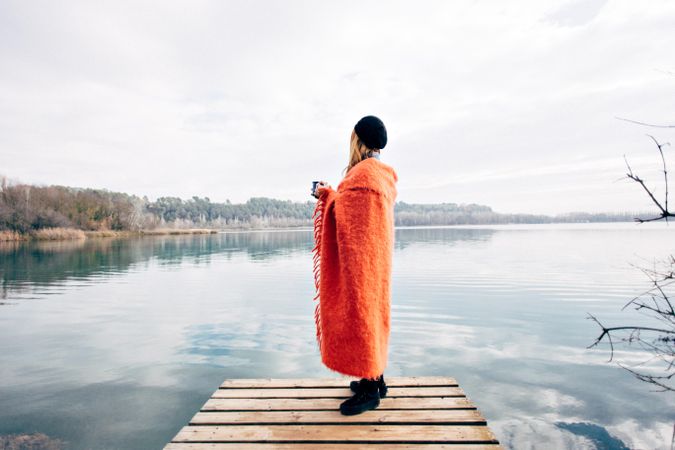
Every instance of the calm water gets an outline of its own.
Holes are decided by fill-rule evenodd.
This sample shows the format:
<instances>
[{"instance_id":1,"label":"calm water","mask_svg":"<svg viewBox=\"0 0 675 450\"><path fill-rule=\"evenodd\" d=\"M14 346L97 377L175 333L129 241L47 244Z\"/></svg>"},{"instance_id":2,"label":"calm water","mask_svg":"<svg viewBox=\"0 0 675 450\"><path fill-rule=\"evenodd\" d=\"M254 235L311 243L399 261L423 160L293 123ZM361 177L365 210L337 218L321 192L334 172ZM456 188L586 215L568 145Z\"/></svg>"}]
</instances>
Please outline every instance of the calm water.
<instances>
[{"instance_id":1,"label":"calm water","mask_svg":"<svg viewBox=\"0 0 675 450\"><path fill-rule=\"evenodd\" d=\"M225 377L312 377L336 375L321 366L314 338L313 305L314 288L311 267L312 232L308 230L146 238L0 246L0 434L40 432L67 441L70 449L160 449L187 422ZM653 448L668 448L675 419L675 395L656 393L622 369L607 363L607 350L587 350L599 328L584 317L589 311L611 324L626 324L637 316L633 311L619 311L625 302L648 287L647 280L632 264L642 264L675 252L675 228L664 225L592 225L397 229L394 261L390 361L385 375L452 375L477 404L504 445L514 448L591 448Z\"/></svg>"}]
</instances>

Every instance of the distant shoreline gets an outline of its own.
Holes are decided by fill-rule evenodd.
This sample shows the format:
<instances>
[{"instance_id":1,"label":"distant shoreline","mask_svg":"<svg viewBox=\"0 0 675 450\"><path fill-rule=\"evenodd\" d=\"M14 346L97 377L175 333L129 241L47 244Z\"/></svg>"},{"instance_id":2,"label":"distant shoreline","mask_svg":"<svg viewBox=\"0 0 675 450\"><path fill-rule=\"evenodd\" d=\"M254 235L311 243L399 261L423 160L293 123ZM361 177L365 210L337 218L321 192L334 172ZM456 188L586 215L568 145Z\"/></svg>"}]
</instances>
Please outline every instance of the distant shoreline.
<instances>
[{"instance_id":1,"label":"distant shoreline","mask_svg":"<svg viewBox=\"0 0 675 450\"><path fill-rule=\"evenodd\" d=\"M49 228L32 231L28 233L21 233L9 231L0 231L0 242L58 241L79 240L93 238L124 238L150 236L191 235L204 235L228 233L273 232L296 231L313 231L312 226L299 226L297 227L273 227L251 228L246 227L226 229L192 228L181 229L177 228L163 228L143 230L81 230L74 228ZM602 224L606 225L617 224L633 224L637 227L645 227L645 224L641 224L630 221L618 221L594 222L562 222L528 223L471 224L425 225L397 225L394 229L431 229L454 228L491 229L497 228L504 229L517 229L544 226L558 225L573 228L577 226L592 226Z\"/></svg>"},{"instance_id":2,"label":"distant shoreline","mask_svg":"<svg viewBox=\"0 0 675 450\"><path fill-rule=\"evenodd\" d=\"M309 200L302 202L263 197L253 197L241 204L212 202L208 197L201 198L196 196L186 200L176 197L160 197L153 201L143 197L105 190L52 185L46 186L7 182L6 177L0 176L0 241L16 241L39 240L43 241L74 240L98 237L116 237L156 235L205 234L225 232L244 232L312 229L317 202ZM651 217L650 212L570 212L552 216L528 213L500 213L485 205L447 202L440 203L418 204L397 201L394 206L394 218L396 227L470 226L481 225L552 223L579 223L630 222L635 217Z\"/></svg>"},{"instance_id":3,"label":"distant shoreline","mask_svg":"<svg viewBox=\"0 0 675 450\"><path fill-rule=\"evenodd\" d=\"M161 235L177 235L200 234L216 234L220 230L195 228L193 229L164 229L142 230L100 230L92 231L66 227L64 228L48 228L36 230L26 233L21 233L9 231L0 231L0 242L23 241L46 241L69 240L77 240L91 238L105 238L112 237L116 238Z\"/></svg>"}]
</instances>

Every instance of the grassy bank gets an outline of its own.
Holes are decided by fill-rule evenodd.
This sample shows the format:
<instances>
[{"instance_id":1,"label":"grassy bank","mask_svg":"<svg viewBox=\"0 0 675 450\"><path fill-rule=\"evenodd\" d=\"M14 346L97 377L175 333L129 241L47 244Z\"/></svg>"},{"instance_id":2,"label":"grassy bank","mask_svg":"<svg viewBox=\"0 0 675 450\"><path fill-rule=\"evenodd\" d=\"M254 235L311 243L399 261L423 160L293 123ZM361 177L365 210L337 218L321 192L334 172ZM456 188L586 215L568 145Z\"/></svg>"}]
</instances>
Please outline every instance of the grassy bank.
<instances>
[{"instance_id":1,"label":"grassy bank","mask_svg":"<svg viewBox=\"0 0 675 450\"><path fill-rule=\"evenodd\" d=\"M166 228L146 230L130 231L103 230L93 231L85 231L73 228L54 227L56 228L45 228L32 231L28 233L21 233L5 230L0 232L0 241L19 241L38 240L42 241L47 240L76 240L89 238L106 237L127 237L149 235L176 235L199 234L210 234L217 233L219 230L207 229L176 229Z\"/></svg>"}]
</instances>

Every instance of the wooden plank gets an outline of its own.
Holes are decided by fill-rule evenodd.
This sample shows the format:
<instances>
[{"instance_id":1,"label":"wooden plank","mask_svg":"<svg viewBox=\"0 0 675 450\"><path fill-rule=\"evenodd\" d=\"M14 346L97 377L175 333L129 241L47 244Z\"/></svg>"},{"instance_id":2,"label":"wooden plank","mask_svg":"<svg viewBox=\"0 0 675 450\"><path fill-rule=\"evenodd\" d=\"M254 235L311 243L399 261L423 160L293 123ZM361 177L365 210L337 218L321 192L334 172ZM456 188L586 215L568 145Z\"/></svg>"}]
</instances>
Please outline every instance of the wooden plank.
<instances>
[{"instance_id":1,"label":"wooden plank","mask_svg":"<svg viewBox=\"0 0 675 450\"><path fill-rule=\"evenodd\" d=\"M291 378L287 379L279 378L246 379L227 379L221 384L220 388L315 388L340 387L349 386L349 382L357 378L344 378ZM455 378L434 376L435 377L384 377L388 386L395 387L434 386L458 386Z\"/></svg>"},{"instance_id":2,"label":"wooden plank","mask_svg":"<svg viewBox=\"0 0 675 450\"><path fill-rule=\"evenodd\" d=\"M417 444L373 443L369 444L357 443L324 443L317 445L317 443L294 443L290 444L278 443L256 443L252 444L238 443L169 443L163 450L279 450L395 450L500 450L503 448L498 444Z\"/></svg>"},{"instance_id":3,"label":"wooden plank","mask_svg":"<svg viewBox=\"0 0 675 450\"><path fill-rule=\"evenodd\" d=\"M343 416L339 411L340 402L354 394L348 389L350 378L294 379L227 379L186 426L180 430L164 450L272 450L355 450L359 449L406 450L497 450L501 447L483 417L452 377L389 377L385 380L390 389L378 408L356 416Z\"/></svg>"},{"instance_id":4,"label":"wooden plank","mask_svg":"<svg viewBox=\"0 0 675 450\"><path fill-rule=\"evenodd\" d=\"M262 388L248 389L244 388L238 389L219 389L212 396L212 398L318 398L322 397L327 398L344 398L351 397L354 393L347 387L342 386L338 388L280 388L274 389ZM458 396L466 396L460 387L415 387L411 388L397 387L393 387L388 390L387 397L435 397Z\"/></svg>"},{"instance_id":5,"label":"wooden plank","mask_svg":"<svg viewBox=\"0 0 675 450\"><path fill-rule=\"evenodd\" d=\"M352 416L344 416L338 410L328 411L252 411L230 412L199 412L190 421L190 425L277 423L409 423L485 423L485 420L479 411L458 409L454 410L384 410L376 409L363 414Z\"/></svg>"},{"instance_id":6,"label":"wooden plank","mask_svg":"<svg viewBox=\"0 0 675 450\"><path fill-rule=\"evenodd\" d=\"M194 441L205 442L212 441L221 442L234 441L241 442L252 441L256 442L275 441L345 441L368 442L406 441L412 443L428 441L438 443L460 443L467 440L471 443L490 442L496 442L494 435L486 426L469 426L461 425L453 426L431 425L323 425L273 425L231 426L186 426L174 437L173 442L187 442Z\"/></svg>"},{"instance_id":7,"label":"wooden plank","mask_svg":"<svg viewBox=\"0 0 675 450\"><path fill-rule=\"evenodd\" d=\"M252 410L337 410L343 399L319 398L304 399L300 398L277 399L210 399L202 406L202 411L229 411ZM397 409L443 409L474 408L473 404L465 397L434 397L412 398L407 397L391 398L387 397L381 400L378 410Z\"/></svg>"}]
</instances>

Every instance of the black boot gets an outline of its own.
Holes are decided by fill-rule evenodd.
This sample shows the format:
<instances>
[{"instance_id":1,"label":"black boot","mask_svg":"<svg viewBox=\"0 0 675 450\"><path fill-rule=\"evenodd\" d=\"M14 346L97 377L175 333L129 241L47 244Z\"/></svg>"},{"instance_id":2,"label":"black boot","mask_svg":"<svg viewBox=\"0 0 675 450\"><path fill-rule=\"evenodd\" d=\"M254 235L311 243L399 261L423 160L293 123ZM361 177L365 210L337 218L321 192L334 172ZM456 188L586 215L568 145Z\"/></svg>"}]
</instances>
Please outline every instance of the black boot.
<instances>
[{"instance_id":1,"label":"black boot","mask_svg":"<svg viewBox=\"0 0 675 450\"><path fill-rule=\"evenodd\" d=\"M377 380L380 397L381 398L387 397L386 396L388 389L385 382L382 374ZM350 388L354 393L359 392L361 384L367 379L363 378L359 381L352 381L350 384Z\"/></svg>"},{"instance_id":2,"label":"black boot","mask_svg":"<svg viewBox=\"0 0 675 450\"><path fill-rule=\"evenodd\" d=\"M379 406L380 400L378 385L378 381L366 379L360 383L359 391L352 397L344 401L340 406L340 410L343 415L355 415L370 410L374 409Z\"/></svg>"}]
</instances>

